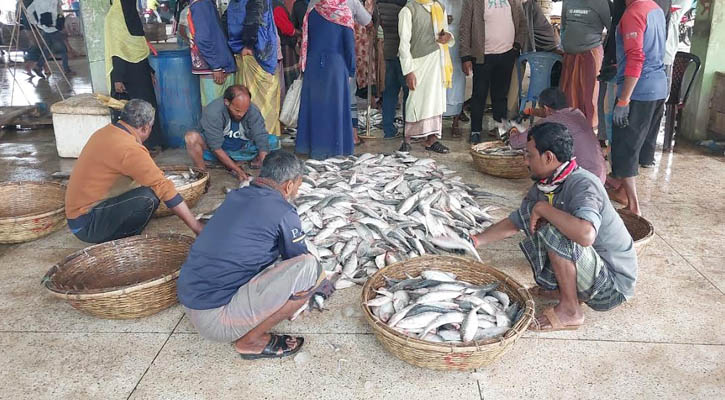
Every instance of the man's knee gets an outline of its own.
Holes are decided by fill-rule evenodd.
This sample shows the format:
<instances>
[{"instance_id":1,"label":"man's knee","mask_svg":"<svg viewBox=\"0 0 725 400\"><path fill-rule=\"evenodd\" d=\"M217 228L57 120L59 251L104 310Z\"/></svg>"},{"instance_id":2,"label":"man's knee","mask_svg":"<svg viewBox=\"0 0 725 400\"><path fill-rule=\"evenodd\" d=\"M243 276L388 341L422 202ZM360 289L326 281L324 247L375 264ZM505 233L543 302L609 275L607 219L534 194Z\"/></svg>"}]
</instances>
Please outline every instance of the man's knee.
<instances>
[{"instance_id":1,"label":"man's knee","mask_svg":"<svg viewBox=\"0 0 725 400\"><path fill-rule=\"evenodd\" d=\"M201 145L203 143L203 139L200 133L196 131L188 131L185 135L185 142L187 149L197 146Z\"/></svg>"}]
</instances>

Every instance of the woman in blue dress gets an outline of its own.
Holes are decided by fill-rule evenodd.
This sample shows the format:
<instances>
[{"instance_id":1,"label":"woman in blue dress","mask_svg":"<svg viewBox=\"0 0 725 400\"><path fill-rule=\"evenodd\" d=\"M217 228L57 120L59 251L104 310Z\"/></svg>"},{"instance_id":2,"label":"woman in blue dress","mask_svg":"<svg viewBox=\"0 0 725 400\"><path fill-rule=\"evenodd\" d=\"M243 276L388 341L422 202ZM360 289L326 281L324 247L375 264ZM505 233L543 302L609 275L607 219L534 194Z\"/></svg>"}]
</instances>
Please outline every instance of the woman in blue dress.
<instances>
[{"instance_id":1,"label":"woman in blue dress","mask_svg":"<svg viewBox=\"0 0 725 400\"><path fill-rule=\"evenodd\" d=\"M352 13L344 0L322 0L307 12L304 20L300 67L304 71L297 130L296 151L315 159L324 159L340 155L351 155L354 150L348 78L355 76L355 48Z\"/></svg>"}]
</instances>

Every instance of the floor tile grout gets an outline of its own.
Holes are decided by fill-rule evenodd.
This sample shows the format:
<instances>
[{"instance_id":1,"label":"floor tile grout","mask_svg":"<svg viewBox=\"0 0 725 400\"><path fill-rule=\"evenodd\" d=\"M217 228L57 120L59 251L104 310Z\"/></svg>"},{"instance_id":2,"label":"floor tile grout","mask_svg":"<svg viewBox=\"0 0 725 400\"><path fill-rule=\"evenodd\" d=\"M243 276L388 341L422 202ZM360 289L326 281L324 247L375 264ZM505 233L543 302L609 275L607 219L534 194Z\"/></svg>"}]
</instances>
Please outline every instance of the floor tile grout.
<instances>
[{"instance_id":1,"label":"floor tile grout","mask_svg":"<svg viewBox=\"0 0 725 400\"><path fill-rule=\"evenodd\" d=\"M687 342L671 342L653 341L631 340L598 339L580 338L562 338L542 337L522 336L521 339L526 340L543 340L566 341L598 342L609 343L634 344L644 344L667 345L697 346L706 346L725 347L725 343L709 343Z\"/></svg>"},{"instance_id":2,"label":"floor tile grout","mask_svg":"<svg viewBox=\"0 0 725 400\"><path fill-rule=\"evenodd\" d=\"M680 257L693 269L708 282L722 295L725 295L725 293L708 277L692 264L685 255L684 255L667 241L665 238L658 234L655 234L658 236Z\"/></svg>"},{"instance_id":3,"label":"floor tile grout","mask_svg":"<svg viewBox=\"0 0 725 400\"><path fill-rule=\"evenodd\" d=\"M484 400L484 398L481 386L480 381L479 379L476 380L478 388L479 396L481 400Z\"/></svg>"},{"instance_id":4,"label":"floor tile grout","mask_svg":"<svg viewBox=\"0 0 725 400\"><path fill-rule=\"evenodd\" d=\"M174 328L170 333L149 364L142 375L139 379L134 387L125 400L129 400L155 361L174 333L174 331L180 324L183 319L184 315L182 314Z\"/></svg>"}]
</instances>

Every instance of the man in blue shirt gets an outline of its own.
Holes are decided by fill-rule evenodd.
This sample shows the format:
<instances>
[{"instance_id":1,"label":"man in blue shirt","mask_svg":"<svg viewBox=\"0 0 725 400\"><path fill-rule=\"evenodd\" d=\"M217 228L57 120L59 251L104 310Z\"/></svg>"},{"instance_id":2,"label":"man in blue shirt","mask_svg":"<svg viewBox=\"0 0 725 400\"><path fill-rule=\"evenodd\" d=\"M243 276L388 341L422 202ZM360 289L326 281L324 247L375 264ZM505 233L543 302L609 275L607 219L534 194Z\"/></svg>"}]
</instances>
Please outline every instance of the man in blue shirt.
<instances>
[{"instance_id":1,"label":"man in blue shirt","mask_svg":"<svg viewBox=\"0 0 725 400\"><path fill-rule=\"evenodd\" d=\"M205 161L219 161L242 181L247 180L247 175L239 165L239 162L252 161L251 166L258 169L268 152L280 148L280 143L277 136L268 134L263 117L259 110L251 101L251 94L245 86L239 85L233 85L225 90L223 97L217 99L208 104L203 110L199 130L186 132L185 139L187 152L192 159L195 167L202 169L206 167Z\"/></svg>"},{"instance_id":2,"label":"man in blue shirt","mask_svg":"<svg viewBox=\"0 0 725 400\"><path fill-rule=\"evenodd\" d=\"M296 197L304 171L304 164L291 153L273 150L264 160L260 174L249 186L229 193L193 245L178 279L178 297L192 323L204 338L216 341L233 342L236 350L245 359L282 357L295 353L304 343L303 337L269 334L269 330L282 320L290 317L315 293L331 294L323 288L330 287L316 259L306 251L305 236L296 209L290 202Z\"/></svg>"}]
</instances>

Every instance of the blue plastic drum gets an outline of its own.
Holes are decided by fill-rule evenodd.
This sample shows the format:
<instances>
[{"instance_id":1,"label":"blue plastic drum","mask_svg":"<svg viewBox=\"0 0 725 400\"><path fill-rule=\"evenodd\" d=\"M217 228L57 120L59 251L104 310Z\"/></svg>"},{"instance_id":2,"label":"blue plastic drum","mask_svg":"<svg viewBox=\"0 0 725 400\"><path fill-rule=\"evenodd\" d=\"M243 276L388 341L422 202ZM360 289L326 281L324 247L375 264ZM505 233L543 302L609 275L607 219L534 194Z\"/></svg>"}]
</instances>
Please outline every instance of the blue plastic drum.
<instances>
[{"instance_id":1,"label":"blue plastic drum","mask_svg":"<svg viewBox=\"0 0 725 400\"><path fill-rule=\"evenodd\" d=\"M160 50L157 56L151 55L149 61L152 67L156 72L156 79L157 83L155 88L161 126L164 136L165 145L172 148L185 147L184 135L188 130L197 129L201 116L201 108L199 77L192 73L190 52L188 48L176 50Z\"/></svg>"}]
</instances>

